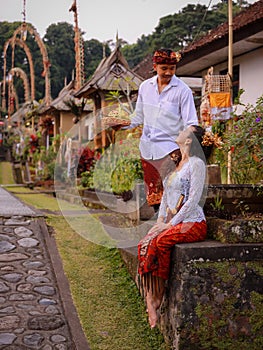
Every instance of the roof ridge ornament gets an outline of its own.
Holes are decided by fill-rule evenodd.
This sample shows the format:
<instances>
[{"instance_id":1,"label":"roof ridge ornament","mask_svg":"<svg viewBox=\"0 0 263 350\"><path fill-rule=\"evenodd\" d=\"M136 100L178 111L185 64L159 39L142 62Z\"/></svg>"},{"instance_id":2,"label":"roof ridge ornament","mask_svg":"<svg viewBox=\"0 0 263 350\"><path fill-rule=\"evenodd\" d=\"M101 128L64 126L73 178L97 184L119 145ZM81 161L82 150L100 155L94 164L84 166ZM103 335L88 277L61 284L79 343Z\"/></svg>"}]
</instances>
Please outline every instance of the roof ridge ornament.
<instances>
[{"instance_id":1,"label":"roof ridge ornament","mask_svg":"<svg viewBox=\"0 0 263 350\"><path fill-rule=\"evenodd\" d=\"M116 77L120 77L124 71L122 67L117 63L114 63L113 68L112 66L111 71Z\"/></svg>"},{"instance_id":2,"label":"roof ridge ornament","mask_svg":"<svg viewBox=\"0 0 263 350\"><path fill-rule=\"evenodd\" d=\"M116 36L116 48L119 48L121 46L120 43L119 36L118 35L118 31L117 29Z\"/></svg>"}]
</instances>

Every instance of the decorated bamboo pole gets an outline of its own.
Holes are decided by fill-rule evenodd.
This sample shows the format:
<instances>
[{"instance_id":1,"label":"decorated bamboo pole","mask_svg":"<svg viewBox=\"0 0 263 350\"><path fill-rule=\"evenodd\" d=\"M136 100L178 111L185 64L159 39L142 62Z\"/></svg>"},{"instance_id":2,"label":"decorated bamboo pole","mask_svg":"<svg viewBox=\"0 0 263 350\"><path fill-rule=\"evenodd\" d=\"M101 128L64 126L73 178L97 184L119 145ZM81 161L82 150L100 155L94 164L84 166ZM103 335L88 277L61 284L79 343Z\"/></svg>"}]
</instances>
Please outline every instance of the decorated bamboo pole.
<instances>
[{"instance_id":1,"label":"decorated bamboo pole","mask_svg":"<svg viewBox=\"0 0 263 350\"><path fill-rule=\"evenodd\" d=\"M230 77L230 94L232 100L232 88L233 68L233 28L232 7L232 0L228 0L228 10L229 30L229 34L228 55L228 73ZM228 153L227 158L228 156L227 163L227 183L230 184L231 182L231 162L232 164L231 157L231 152L229 149ZM230 119L228 123L228 128L231 129L232 125L232 119Z\"/></svg>"}]
</instances>

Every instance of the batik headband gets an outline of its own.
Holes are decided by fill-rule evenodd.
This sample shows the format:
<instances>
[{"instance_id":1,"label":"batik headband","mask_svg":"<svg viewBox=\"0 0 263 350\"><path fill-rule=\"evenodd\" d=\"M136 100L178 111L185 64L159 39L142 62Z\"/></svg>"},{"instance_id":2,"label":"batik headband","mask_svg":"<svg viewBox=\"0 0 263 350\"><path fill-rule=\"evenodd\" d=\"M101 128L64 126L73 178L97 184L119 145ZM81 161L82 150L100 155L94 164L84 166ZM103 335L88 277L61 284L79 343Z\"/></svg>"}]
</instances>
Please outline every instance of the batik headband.
<instances>
[{"instance_id":1,"label":"batik headband","mask_svg":"<svg viewBox=\"0 0 263 350\"><path fill-rule=\"evenodd\" d=\"M157 64L175 64L180 61L181 57L181 54L178 52L170 51L172 52L167 52L163 50L155 51L155 52L153 56L153 62Z\"/></svg>"}]
</instances>

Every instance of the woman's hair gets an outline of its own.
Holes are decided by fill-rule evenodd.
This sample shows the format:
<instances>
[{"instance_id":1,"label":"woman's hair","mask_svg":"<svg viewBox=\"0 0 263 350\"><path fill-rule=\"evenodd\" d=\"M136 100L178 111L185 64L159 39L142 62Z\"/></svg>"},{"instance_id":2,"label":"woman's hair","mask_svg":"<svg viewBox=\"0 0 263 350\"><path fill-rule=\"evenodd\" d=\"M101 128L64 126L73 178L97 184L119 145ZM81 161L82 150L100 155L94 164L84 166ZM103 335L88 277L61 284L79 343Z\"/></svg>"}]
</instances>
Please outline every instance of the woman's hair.
<instances>
[{"instance_id":1,"label":"woman's hair","mask_svg":"<svg viewBox=\"0 0 263 350\"><path fill-rule=\"evenodd\" d=\"M190 156L197 156L203 160L207 160L211 154L212 150L212 146L205 146L202 144L204 135L205 135L205 128L204 130L201 126L195 125L193 126L194 130L193 129L189 136L192 140L192 142L190 152Z\"/></svg>"}]
</instances>

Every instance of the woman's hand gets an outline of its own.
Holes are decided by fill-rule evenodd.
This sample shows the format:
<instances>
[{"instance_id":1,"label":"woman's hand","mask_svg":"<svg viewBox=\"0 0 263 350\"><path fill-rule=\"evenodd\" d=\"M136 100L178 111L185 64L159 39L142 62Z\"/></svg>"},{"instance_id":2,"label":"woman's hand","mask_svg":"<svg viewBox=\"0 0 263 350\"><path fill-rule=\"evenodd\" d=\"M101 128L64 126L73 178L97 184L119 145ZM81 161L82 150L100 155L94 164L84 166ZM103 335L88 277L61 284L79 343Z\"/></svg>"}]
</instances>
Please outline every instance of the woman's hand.
<instances>
[{"instance_id":1,"label":"woman's hand","mask_svg":"<svg viewBox=\"0 0 263 350\"><path fill-rule=\"evenodd\" d=\"M153 233L159 233L168 229L172 226L170 223L158 222L157 220L157 222L152 228L150 231Z\"/></svg>"}]
</instances>

